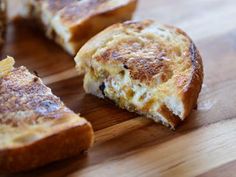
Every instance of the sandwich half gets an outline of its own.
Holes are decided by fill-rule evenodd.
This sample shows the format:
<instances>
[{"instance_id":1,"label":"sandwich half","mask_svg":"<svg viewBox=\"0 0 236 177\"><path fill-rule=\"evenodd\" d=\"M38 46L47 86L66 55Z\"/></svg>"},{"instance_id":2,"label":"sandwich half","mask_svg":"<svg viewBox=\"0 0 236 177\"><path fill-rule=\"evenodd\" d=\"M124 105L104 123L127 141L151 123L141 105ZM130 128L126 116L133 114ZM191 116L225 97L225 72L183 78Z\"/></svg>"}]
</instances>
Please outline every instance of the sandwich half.
<instances>
[{"instance_id":1,"label":"sandwich half","mask_svg":"<svg viewBox=\"0 0 236 177\"><path fill-rule=\"evenodd\" d=\"M119 23L109 27L88 41L80 50L75 58L77 70L81 73L85 73L84 84L85 91L101 98L107 98L114 101L120 107L145 116L174 129L180 121L185 119L196 105L203 79L203 69L202 60L198 50L192 40L188 37L186 33L179 29L174 27L157 23L151 20L143 20L145 21Z\"/></svg>"},{"instance_id":2,"label":"sandwich half","mask_svg":"<svg viewBox=\"0 0 236 177\"><path fill-rule=\"evenodd\" d=\"M81 46L90 38L105 28L115 23L125 21L131 19L133 13L136 7L137 0L55 0L25 0L24 10L24 16L36 19L39 21L45 30L48 37L54 40L59 44L72 55L76 54Z\"/></svg>"},{"instance_id":3,"label":"sandwich half","mask_svg":"<svg viewBox=\"0 0 236 177\"><path fill-rule=\"evenodd\" d=\"M9 57L7 59L0 61L0 173L8 173L28 170L59 160L78 154L88 149L93 143L93 131L90 123L83 118L73 112L62 103L59 98L52 94L51 90L42 83L41 79L31 73L23 66L16 68L13 67L14 63L14 59Z\"/></svg>"}]
</instances>

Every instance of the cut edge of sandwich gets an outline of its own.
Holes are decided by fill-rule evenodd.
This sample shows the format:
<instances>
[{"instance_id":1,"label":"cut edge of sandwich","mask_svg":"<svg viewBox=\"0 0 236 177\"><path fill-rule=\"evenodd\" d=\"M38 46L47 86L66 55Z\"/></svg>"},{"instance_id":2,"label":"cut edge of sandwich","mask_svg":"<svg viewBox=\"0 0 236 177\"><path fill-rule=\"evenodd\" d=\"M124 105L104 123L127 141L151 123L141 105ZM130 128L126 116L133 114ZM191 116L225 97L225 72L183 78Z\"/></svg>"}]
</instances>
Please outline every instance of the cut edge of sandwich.
<instances>
[{"instance_id":1,"label":"cut edge of sandwich","mask_svg":"<svg viewBox=\"0 0 236 177\"><path fill-rule=\"evenodd\" d=\"M192 109L196 106L198 96L200 92L203 79L203 69L201 56L195 45L186 33L178 28L167 25L160 24L151 20L145 20L141 22L128 22L112 25L88 41L80 50L75 58L77 71L81 74L85 73L84 84L85 91L101 98L105 97L114 101L120 107L145 116L159 122L174 129L181 121L188 117ZM158 89L147 87L148 85L138 79L131 79L130 73L130 69L121 62L110 62L112 57L116 57L114 51L116 52L116 49L112 50L112 47L117 48L117 41L128 40L136 40L140 41L139 31L145 33L146 39L151 38L157 34L161 36L163 31L166 31L171 34L175 34L185 41L187 45L181 47L186 50L186 54L183 55L187 61L186 65L181 66L181 63L177 66L187 72L186 77L181 75L181 71L177 74L173 74L174 70L172 72L167 80L163 84L157 85ZM160 95L153 93L149 100L146 101L146 106L139 106L137 99L142 97L142 94L151 90L152 88L154 92L159 91ZM135 101L129 102L127 97L130 93ZM124 94L124 89L127 85L132 87L131 94L129 88L125 88L129 90ZM151 109L149 107L159 100L159 105ZM162 90L169 92L168 95L160 90ZM156 100L151 99L155 95L157 96ZM135 91L134 88L138 88L140 85L141 87ZM144 74L150 71L145 70ZM158 29L158 33L154 30ZM165 89L165 87L169 87L169 89ZM101 57L101 52L103 56ZM103 58L104 55L106 59Z\"/></svg>"}]
</instances>

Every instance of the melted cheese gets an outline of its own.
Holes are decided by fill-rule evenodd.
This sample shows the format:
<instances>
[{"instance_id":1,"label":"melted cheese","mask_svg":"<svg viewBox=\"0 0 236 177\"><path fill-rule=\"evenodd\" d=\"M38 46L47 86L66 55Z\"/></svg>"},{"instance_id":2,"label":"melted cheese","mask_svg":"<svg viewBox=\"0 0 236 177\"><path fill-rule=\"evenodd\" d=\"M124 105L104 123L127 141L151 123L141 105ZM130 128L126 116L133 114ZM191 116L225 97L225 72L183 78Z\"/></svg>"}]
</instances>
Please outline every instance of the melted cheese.
<instances>
[{"instance_id":1,"label":"melted cheese","mask_svg":"<svg viewBox=\"0 0 236 177\"><path fill-rule=\"evenodd\" d=\"M0 78L5 75L9 73L9 72L13 70L14 66L13 68L15 62L13 58L11 57L7 57L7 58L1 61L0 62Z\"/></svg>"},{"instance_id":2,"label":"melted cheese","mask_svg":"<svg viewBox=\"0 0 236 177\"><path fill-rule=\"evenodd\" d=\"M130 107L130 105L134 106L135 110L143 112L148 112L146 111L155 112L156 114L156 110L160 107L160 103L157 97L156 96L156 91L158 90L150 88L140 83L136 83L136 82L130 79L130 76L128 71L124 71L124 75L120 74L116 75L113 77L105 80L105 89L104 91L106 96L110 98L115 100L121 107Z\"/></svg>"},{"instance_id":3,"label":"melted cheese","mask_svg":"<svg viewBox=\"0 0 236 177\"><path fill-rule=\"evenodd\" d=\"M157 92L158 92L157 88L151 88L134 80L132 80L128 71L129 70L124 70L118 74L114 75L109 75L109 77L101 79L101 78L94 77L94 72L91 71L86 73L85 79L84 80L84 84L86 92L91 93L100 97L103 97L102 92L99 88L99 87L103 82L105 86L105 87L103 91L106 97L110 99L115 101L120 107L125 108L129 108L133 110L131 111L138 111L144 113L150 112L154 116L162 104L160 101L159 97L157 97Z\"/></svg>"}]
</instances>

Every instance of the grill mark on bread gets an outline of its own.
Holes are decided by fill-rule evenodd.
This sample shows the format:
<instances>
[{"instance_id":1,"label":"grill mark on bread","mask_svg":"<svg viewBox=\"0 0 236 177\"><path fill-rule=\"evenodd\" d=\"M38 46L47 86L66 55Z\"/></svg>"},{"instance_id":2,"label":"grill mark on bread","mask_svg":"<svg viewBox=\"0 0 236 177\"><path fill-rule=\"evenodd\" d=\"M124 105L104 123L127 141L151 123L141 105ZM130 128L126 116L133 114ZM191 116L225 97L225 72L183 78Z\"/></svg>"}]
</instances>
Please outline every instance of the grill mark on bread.
<instances>
[{"instance_id":1,"label":"grill mark on bread","mask_svg":"<svg viewBox=\"0 0 236 177\"><path fill-rule=\"evenodd\" d=\"M72 112L67 108L65 107L58 97L54 96L51 92L51 90L44 85L39 78L29 73L27 69L23 67L15 69L10 73L0 79L0 123L15 126L17 126L22 123L33 124L37 123L39 118L47 116L48 117L43 120L57 118L60 114L64 114L66 112ZM18 114L19 119L12 117L8 115L13 113ZM31 114L30 118L23 114Z\"/></svg>"}]
</instances>

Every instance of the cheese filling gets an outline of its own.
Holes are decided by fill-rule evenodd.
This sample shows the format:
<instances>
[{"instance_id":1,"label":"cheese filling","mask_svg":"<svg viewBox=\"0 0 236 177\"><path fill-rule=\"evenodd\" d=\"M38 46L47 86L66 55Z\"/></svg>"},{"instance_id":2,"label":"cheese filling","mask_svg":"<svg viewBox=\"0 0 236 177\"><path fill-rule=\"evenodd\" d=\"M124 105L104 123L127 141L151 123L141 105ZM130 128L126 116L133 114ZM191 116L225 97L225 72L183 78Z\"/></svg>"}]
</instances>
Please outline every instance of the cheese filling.
<instances>
[{"instance_id":1,"label":"cheese filling","mask_svg":"<svg viewBox=\"0 0 236 177\"><path fill-rule=\"evenodd\" d=\"M0 62L0 78L7 74L11 71L13 70L15 61L14 60L12 57L7 57L7 58L1 61Z\"/></svg>"},{"instance_id":2,"label":"cheese filling","mask_svg":"<svg viewBox=\"0 0 236 177\"><path fill-rule=\"evenodd\" d=\"M106 97L116 102L121 108L125 108L133 112L138 112L142 114L149 114L152 116L156 115L158 110L163 103L161 101L161 94L156 94L159 92L157 88L151 88L135 80L131 80L130 74L128 70L123 70L117 74L111 75L105 78L97 77L94 71L90 70L90 72L87 72L84 81L84 86L86 91L93 94L103 98Z\"/></svg>"}]
</instances>

